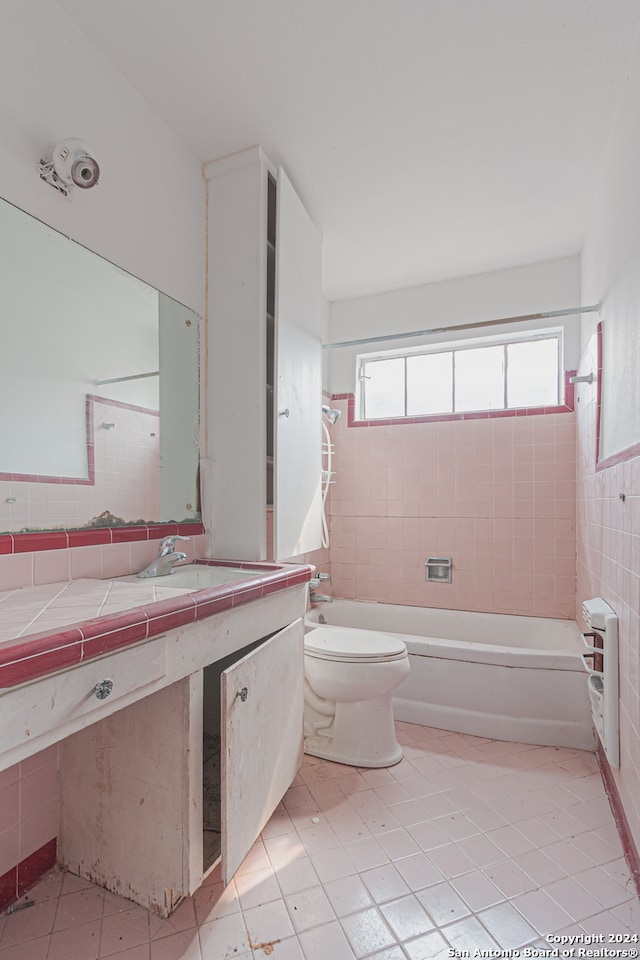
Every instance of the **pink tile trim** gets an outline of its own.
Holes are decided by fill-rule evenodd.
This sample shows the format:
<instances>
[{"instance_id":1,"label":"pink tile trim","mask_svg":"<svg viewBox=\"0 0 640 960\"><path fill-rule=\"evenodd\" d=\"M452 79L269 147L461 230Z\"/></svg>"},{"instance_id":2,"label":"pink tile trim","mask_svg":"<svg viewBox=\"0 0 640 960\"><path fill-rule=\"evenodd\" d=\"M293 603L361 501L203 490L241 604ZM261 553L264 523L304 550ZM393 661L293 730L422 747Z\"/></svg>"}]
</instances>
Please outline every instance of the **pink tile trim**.
<instances>
[{"instance_id":1,"label":"pink tile trim","mask_svg":"<svg viewBox=\"0 0 640 960\"><path fill-rule=\"evenodd\" d=\"M83 660L98 656L111 651L146 639L148 632L148 623L146 613L138 607L128 611L98 618L79 624L79 629L82 634L83 640L82 650Z\"/></svg>"},{"instance_id":2,"label":"pink tile trim","mask_svg":"<svg viewBox=\"0 0 640 960\"><path fill-rule=\"evenodd\" d=\"M506 410L486 411L410 417L403 417L369 420L356 420L355 399L355 394L351 393L343 394L333 394L332 400L348 400L347 422L349 427L367 427L457 421L484 420L511 417L519 417L573 412L575 403L575 390L574 385L570 383L570 378L575 375L577 370L565 371L564 379L565 403L560 405L545 407L519 408Z\"/></svg>"},{"instance_id":3,"label":"pink tile trim","mask_svg":"<svg viewBox=\"0 0 640 960\"><path fill-rule=\"evenodd\" d=\"M62 648L73 647L82 643L83 636L78 626L70 626L69 628L54 633L44 632L0 643L0 667L42 655Z\"/></svg>"},{"instance_id":4,"label":"pink tile trim","mask_svg":"<svg viewBox=\"0 0 640 960\"><path fill-rule=\"evenodd\" d=\"M72 547L92 545L97 545L111 543L111 534L109 528L100 528L96 529L74 530L68 530L68 547Z\"/></svg>"},{"instance_id":5,"label":"pink tile trim","mask_svg":"<svg viewBox=\"0 0 640 960\"><path fill-rule=\"evenodd\" d=\"M157 417L159 419L160 415L159 411L146 407L95 395L88 394L86 397L94 403L101 403L116 407Z\"/></svg>"},{"instance_id":6,"label":"pink tile trim","mask_svg":"<svg viewBox=\"0 0 640 960\"><path fill-rule=\"evenodd\" d=\"M38 850L9 870L0 879L0 910L2 910L21 896L48 870L54 866L56 861L57 841L54 837Z\"/></svg>"},{"instance_id":7,"label":"pink tile trim","mask_svg":"<svg viewBox=\"0 0 640 960\"><path fill-rule=\"evenodd\" d=\"M13 867L0 877L0 910L2 910L8 905L17 899L17 867Z\"/></svg>"},{"instance_id":8,"label":"pink tile trim","mask_svg":"<svg viewBox=\"0 0 640 960\"><path fill-rule=\"evenodd\" d=\"M29 553L42 550L59 549L64 549L68 547L68 535L66 531L53 531L49 532L15 534L11 535L13 543L13 553L21 553L25 552Z\"/></svg>"},{"instance_id":9,"label":"pink tile trim","mask_svg":"<svg viewBox=\"0 0 640 960\"><path fill-rule=\"evenodd\" d=\"M56 864L57 838L54 837L35 852L17 865L17 894L19 898L36 883L39 878Z\"/></svg>"},{"instance_id":10,"label":"pink tile trim","mask_svg":"<svg viewBox=\"0 0 640 960\"><path fill-rule=\"evenodd\" d=\"M314 569L309 565L283 567L273 564L256 564L227 561L226 565L244 567L248 570L265 571L265 575L180 595L130 610L82 622L57 632L36 634L8 641L0 645L0 688L11 687L79 663L84 660L149 639L173 628L200 620L230 608L239 606L280 590L309 581ZM206 565L225 565L222 561L200 561Z\"/></svg>"},{"instance_id":11,"label":"pink tile trim","mask_svg":"<svg viewBox=\"0 0 640 960\"><path fill-rule=\"evenodd\" d=\"M599 745L596 755L599 767L623 849L624 856L633 879L638 897L640 897L640 856L634 842L610 765L603 750Z\"/></svg>"},{"instance_id":12,"label":"pink tile trim","mask_svg":"<svg viewBox=\"0 0 640 960\"><path fill-rule=\"evenodd\" d=\"M67 548L79 546L154 540L174 534L188 536L196 536L205 533L202 522L189 521L184 523L156 524L133 526L70 530L48 531L29 533L0 534L0 554L14 554Z\"/></svg>"},{"instance_id":13,"label":"pink tile trim","mask_svg":"<svg viewBox=\"0 0 640 960\"><path fill-rule=\"evenodd\" d=\"M56 648L38 655L15 661L0 667L0 688L9 688L79 664L82 658L82 651L81 644L71 646Z\"/></svg>"}]
</instances>

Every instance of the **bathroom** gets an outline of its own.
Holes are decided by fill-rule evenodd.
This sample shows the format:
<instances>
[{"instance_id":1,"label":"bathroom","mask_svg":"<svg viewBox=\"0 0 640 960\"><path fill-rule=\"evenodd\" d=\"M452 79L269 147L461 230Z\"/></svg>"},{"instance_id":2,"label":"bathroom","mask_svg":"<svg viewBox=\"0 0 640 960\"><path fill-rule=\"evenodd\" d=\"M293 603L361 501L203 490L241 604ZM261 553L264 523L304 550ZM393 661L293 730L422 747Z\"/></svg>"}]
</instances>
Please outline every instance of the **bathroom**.
<instances>
[{"instance_id":1,"label":"bathroom","mask_svg":"<svg viewBox=\"0 0 640 960\"><path fill-rule=\"evenodd\" d=\"M617 611L620 627L620 766L612 774L632 843L640 848L640 565L639 434L630 427L612 456L596 470L597 406L602 388L605 417L638 406L633 364L640 360L637 272L640 267L639 200L636 171L640 157L640 53L628 44L623 55L629 61L626 82L619 76L617 108L601 170L597 194L576 242L501 268L494 264L426 284L411 280L388 292L334 296L321 336L326 343L438 326L602 303L601 312L565 319L567 371L598 374L598 323L604 331L602 379L575 384L573 408L546 416L350 428L348 407L355 388L350 352L325 350L324 398L343 415L330 431L335 444L336 481L329 495L330 547L305 558L332 576L325 593L362 600L562 619L575 617L584 599L601 596ZM175 133L145 98L143 80L136 88L89 37L76 16L80 4L11 1L0 12L2 77L0 196L205 317L205 188L198 151ZM56 755L51 750L22 764L4 790L0 878L25 861L35 870L34 855L49 848L57 832ZM61 561L73 577L118 575L124 559L141 567L151 557L136 543L0 556L0 588L9 589L50 577ZM99 187L67 200L39 180L35 164L42 151L67 135L79 135L97 148L102 171ZM482 480L491 517L475 498L462 509L451 492L468 474L470 449L487 451ZM426 583L424 565L429 555L454 558L453 583ZM272 955L315 957L311 950L285 953L284 938ZM229 148L238 150L267 137L261 131ZM188 549L206 555L205 538L191 541ZM157 956L133 944L130 958ZM582 150L605 133L589 129ZM391 960L413 954L384 946ZM416 463L421 465L424 489L415 488ZM590 932L615 933L617 928L594 925ZM17 948L0 940L0 953Z\"/></svg>"}]
</instances>

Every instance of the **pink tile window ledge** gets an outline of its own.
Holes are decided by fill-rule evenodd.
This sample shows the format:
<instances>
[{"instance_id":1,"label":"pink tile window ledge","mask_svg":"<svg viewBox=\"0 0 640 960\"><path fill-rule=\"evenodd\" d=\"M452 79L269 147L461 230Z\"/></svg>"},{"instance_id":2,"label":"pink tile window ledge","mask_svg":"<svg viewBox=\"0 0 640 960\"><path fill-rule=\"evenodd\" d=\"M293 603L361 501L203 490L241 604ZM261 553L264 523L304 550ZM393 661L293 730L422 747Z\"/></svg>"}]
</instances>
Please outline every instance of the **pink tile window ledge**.
<instances>
[{"instance_id":1,"label":"pink tile window ledge","mask_svg":"<svg viewBox=\"0 0 640 960\"><path fill-rule=\"evenodd\" d=\"M133 607L77 621L73 617L73 603L83 617L87 608L72 598L64 608L70 619L63 625L0 641L0 689L12 687L79 664L87 660L147 640L164 632L261 598L309 580L314 568L307 564L248 563L229 560L195 560L196 565L233 567L247 570L247 578L193 591L175 589L174 595L148 601ZM23 587L16 590L4 591L5 597L24 598L23 613L28 622L42 612L32 603L32 610L28 609L30 595L40 588ZM58 602L64 606L64 587L81 581L46 585L54 594L59 586ZM100 585L107 581L87 580L86 584ZM170 582L158 585L171 588ZM49 602L46 609L51 610L54 604Z\"/></svg>"}]
</instances>

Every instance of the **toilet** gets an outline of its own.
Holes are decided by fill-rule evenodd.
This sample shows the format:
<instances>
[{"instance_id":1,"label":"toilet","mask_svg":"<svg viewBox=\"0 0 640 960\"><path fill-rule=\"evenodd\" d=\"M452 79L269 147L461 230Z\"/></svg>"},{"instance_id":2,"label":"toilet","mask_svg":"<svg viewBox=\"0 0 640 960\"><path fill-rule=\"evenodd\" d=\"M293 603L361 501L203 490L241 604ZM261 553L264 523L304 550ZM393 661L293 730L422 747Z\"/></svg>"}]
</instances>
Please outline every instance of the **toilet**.
<instances>
[{"instance_id":1,"label":"toilet","mask_svg":"<svg viewBox=\"0 0 640 960\"><path fill-rule=\"evenodd\" d=\"M359 767L385 767L400 762L402 750L395 737L391 692L407 677L410 668L407 649L403 641L392 635L366 630L333 626L320 626L306 632L304 644L305 703L304 708L304 752L310 755Z\"/></svg>"}]
</instances>

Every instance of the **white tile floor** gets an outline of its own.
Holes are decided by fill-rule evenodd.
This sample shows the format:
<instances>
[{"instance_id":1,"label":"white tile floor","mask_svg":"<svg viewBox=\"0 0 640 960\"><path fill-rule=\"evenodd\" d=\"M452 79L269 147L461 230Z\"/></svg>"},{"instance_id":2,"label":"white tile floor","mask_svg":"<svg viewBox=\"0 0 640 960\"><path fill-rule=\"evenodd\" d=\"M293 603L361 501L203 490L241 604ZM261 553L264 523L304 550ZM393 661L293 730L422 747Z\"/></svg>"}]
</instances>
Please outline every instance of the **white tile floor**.
<instances>
[{"instance_id":1,"label":"white tile floor","mask_svg":"<svg viewBox=\"0 0 640 960\"><path fill-rule=\"evenodd\" d=\"M165 922L134 904L54 869L26 896L36 905L0 917L0 960L230 960L271 957L281 960L433 960L456 955L473 957L476 950L510 950L530 945L549 951L547 936L559 933L588 936L640 933L640 906L622 852L594 756L583 751L498 742L398 722L397 729L406 754L400 765L381 770L357 769L306 757L302 770L229 887L224 889L214 875Z\"/></svg>"}]
</instances>

